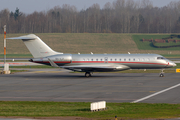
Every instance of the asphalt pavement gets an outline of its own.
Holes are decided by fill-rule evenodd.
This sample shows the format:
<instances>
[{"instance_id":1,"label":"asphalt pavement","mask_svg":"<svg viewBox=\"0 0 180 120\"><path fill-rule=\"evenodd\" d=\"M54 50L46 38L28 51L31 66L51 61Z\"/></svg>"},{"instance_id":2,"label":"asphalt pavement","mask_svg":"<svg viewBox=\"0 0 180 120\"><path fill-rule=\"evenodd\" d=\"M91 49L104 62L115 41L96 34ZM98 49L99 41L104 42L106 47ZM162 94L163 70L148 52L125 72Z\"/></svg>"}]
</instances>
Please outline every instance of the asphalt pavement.
<instances>
[{"instance_id":1,"label":"asphalt pavement","mask_svg":"<svg viewBox=\"0 0 180 120\"><path fill-rule=\"evenodd\" d=\"M108 102L119 102L117 103L126 102L133 102L139 100L143 98L149 97L138 102L149 103L180 103L180 98L179 94L180 90L180 74L176 73L166 73L164 77L159 77L159 74L155 73L95 73L92 77L88 78L84 77L84 73L71 73L68 71L58 71L57 69L49 71L47 69L43 70L26 72L7 75L0 75L0 101L7 101L5 100L12 101L59 101L82 102L93 102L100 101L104 100ZM156 95L152 95L157 93L160 92L160 93ZM167 91L161 92L163 90ZM168 89L172 87L172 89Z\"/></svg>"}]
</instances>

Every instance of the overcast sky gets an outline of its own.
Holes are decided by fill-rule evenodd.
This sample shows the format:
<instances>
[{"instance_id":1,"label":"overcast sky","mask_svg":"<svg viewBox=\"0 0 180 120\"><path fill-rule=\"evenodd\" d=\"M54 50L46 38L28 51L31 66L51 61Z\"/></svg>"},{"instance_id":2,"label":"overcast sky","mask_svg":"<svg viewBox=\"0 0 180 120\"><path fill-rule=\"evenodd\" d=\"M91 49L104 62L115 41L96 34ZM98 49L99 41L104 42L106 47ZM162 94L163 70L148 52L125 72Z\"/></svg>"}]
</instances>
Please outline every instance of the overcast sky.
<instances>
[{"instance_id":1,"label":"overcast sky","mask_svg":"<svg viewBox=\"0 0 180 120\"><path fill-rule=\"evenodd\" d=\"M63 4L67 4L76 6L78 10L85 9L93 5L94 3L98 3L101 7L101 8L103 7L105 3L109 2L113 3L112 2L116 0L0 0L0 10L2 10L6 8L10 9L9 10L14 12L17 7L19 8L21 12L26 13L33 13L35 11L46 11L54 7L55 6L62 6ZM180 0L150 0L153 1L154 6L160 7L164 6L168 4L172 1L180 1ZM134 1L138 1L140 0L136 0Z\"/></svg>"}]
</instances>

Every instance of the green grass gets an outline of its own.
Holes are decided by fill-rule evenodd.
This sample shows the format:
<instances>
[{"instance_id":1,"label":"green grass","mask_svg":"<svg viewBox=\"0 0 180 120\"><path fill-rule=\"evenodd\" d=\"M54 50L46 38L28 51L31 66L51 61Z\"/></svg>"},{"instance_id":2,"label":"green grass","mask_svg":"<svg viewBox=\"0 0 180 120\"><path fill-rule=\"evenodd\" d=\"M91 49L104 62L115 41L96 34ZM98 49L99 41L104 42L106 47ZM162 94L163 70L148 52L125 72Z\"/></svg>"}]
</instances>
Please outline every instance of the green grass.
<instances>
[{"instance_id":1,"label":"green grass","mask_svg":"<svg viewBox=\"0 0 180 120\"><path fill-rule=\"evenodd\" d=\"M43 68L41 69L46 68L54 68L54 67L46 65L39 65L37 66L10 66L10 68L35 68L40 69Z\"/></svg>"},{"instance_id":2,"label":"green grass","mask_svg":"<svg viewBox=\"0 0 180 120\"><path fill-rule=\"evenodd\" d=\"M173 67L173 68L177 69L175 68L180 68L180 63L176 63L177 66Z\"/></svg>"},{"instance_id":3,"label":"green grass","mask_svg":"<svg viewBox=\"0 0 180 120\"><path fill-rule=\"evenodd\" d=\"M160 54L163 56L167 58L180 58L180 54Z\"/></svg>"},{"instance_id":4,"label":"green grass","mask_svg":"<svg viewBox=\"0 0 180 120\"><path fill-rule=\"evenodd\" d=\"M158 119L163 118L163 119L172 118L176 118L180 117L180 104L156 104L136 103L132 103L134 104L128 103L107 103L107 110L98 112L90 112L90 103L80 102L27 102L1 101L0 104L0 116L15 116L36 117L47 117L68 116L72 116L89 118L102 119L100 120L107 119L114 119L114 116L118 116L118 119L145 119L154 118Z\"/></svg>"},{"instance_id":5,"label":"green grass","mask_svg":"<svg viewBox=\"0 0 180 120\"><path fill-rule=\"evenodd\" d=\"M22 72L27 72L27 70L11 70L11 74Z\"/></svg>"},{"instance_id":6,"label":"green grass","mask_svg":"<svg viewBox=\"0 0 180 120\"><path fill-rule=\"evenodd\" d=\"M7 54L6 57L16 57L16 58L20 56L28 57L32 57L32 55L30 54ZM0 57L4 57L4 54L0 54Z\"/></svg>"},{"instance_id":7,"label":"green grass","mask_svg":"<svg viewBox=\"0 0 180 120\"><path fill-rule=\"evenodd\" d=\"M6 57L9 58L32 58L34 57L30 54L7 54ZM0 58L4 58L4 54L0 54Z\"/></svg>"},{"instance_id":8,"label":"green grass","mask_svg":"<svg viewBox=\"0 0 180 120\"><path fill-rule=\"evenodd\" d=\"M111 34L97 33L99 34L93 33L47 33L41 34L43 33L37 33L36 35L40 37L44 42L54 50L59 52L70 53L79 53L77 52L84 53L91 53L89 52L98 53L115 53L128 52L124 49L137 49L136 45L132 42L131 35L124 34L126 35L120 34ZM30 54L28 50L24 44L21 40L7 40L7 54ZM7 34L7 37L14 37L23 35L27 35L25 34ZM0 34L0 37L3 38L3 34ZM0 50L0 53L3 54L3 47L1 52Z\"/></svg>"},{"instance_id":9,"label":"green grass","mask_svg":"<svg viewBox=\"0 0 180 120\"><path fill-rule=\"evenodd\" d=\"M167 46L180 45L180 42L174 43L176 42L171 42L167 43L168 42L164 43L155 43L156 46Z\"/></svg>"},{"instance_id":10,"label":"green grass","mask_svg":"<svg viewBox=\"0 0 180 120\"><path fill-rule=\"evenodd\" d=\"M164 50L168 51L171 50L175 51L176 50L180 50L180 47L165 48L157 48L153 47L152 43L147 41L143 42L142 41L141 42L142 38L147 39L152 39L150 38L156 39L160 39L168 37L170 35L163 34L165 35L161 34L163 35L154 35L148 34L150 35L132 35L132 37L136 44L138 48L138 49L143 50ZM169 43L158 43L158 45L167 44ZM177 44L179 45L179 41Z\"/></svg>"}]
</instances>

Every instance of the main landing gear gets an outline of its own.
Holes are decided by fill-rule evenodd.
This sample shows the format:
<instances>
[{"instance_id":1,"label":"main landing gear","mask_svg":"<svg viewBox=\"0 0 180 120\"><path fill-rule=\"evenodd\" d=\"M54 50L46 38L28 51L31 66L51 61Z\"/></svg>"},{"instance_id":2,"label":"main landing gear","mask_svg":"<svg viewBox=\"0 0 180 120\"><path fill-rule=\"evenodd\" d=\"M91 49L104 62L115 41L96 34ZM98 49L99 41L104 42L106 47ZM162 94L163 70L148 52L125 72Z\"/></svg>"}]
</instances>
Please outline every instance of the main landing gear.
<instances>
[{"instance_id":1,"label":"main landing gear","mask_svg":"<svg viewBox=\"0 0 180 120\"><path fill-rule=\"evenodd\" d=\"M84 76L88 78L92 76L90 72L86 72L85 74L86 75Z\"/></svg>"},{"instance_id":2,"label":"main landing gear","mask_svg":"<svg viewBox=\"0 0 180 120\"><path fill-rule=\"evenodd\" d=\"M158 76L160 77L164 77L164 73L162 68L160 75Z\"/></svg>"}]
</instances>

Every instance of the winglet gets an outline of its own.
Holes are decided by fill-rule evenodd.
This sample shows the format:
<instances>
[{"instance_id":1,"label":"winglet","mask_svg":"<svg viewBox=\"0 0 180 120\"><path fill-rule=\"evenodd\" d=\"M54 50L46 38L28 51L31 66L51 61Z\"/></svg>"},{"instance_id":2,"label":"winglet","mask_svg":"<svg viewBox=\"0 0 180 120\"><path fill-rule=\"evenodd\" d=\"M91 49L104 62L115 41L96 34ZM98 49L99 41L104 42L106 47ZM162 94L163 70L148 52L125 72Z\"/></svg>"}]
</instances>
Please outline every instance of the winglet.
<instances>
[{"instance_id":1,"label":"winglet","mask_svg":"<svg viewBox=\"0 0 180 120\"><path fill-rule=\"evenodd\" d=\"M48 60L50 63L52 67L60 67L58 65L48 58Z\"/></svg>"}]
</instances>

